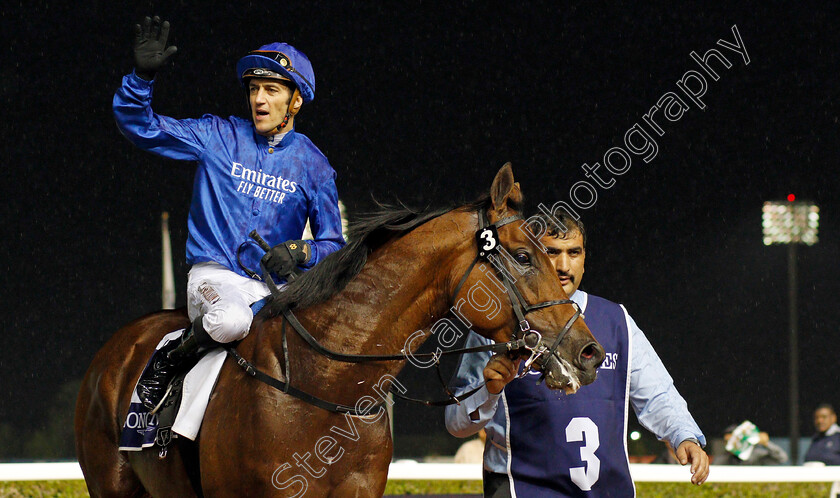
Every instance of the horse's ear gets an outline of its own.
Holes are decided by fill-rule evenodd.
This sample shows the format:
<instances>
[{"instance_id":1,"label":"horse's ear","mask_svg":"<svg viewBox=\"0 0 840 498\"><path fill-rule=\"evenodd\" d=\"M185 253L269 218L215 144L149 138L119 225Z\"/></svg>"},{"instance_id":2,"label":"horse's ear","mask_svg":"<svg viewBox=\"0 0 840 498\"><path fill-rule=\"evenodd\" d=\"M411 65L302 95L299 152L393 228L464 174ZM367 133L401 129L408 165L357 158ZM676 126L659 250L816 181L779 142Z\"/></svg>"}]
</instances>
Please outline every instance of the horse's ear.
<instances>
[{"instance_id":1,"label":"horse's ear","mask_svg":"<svg viewBox=\"0 0 840 498\"><path fill-rule=\"evenodd\" d=\"M507 162L498 172L491 186L490 195L494 211L500 214L504 211L519 211L522 203L522 194L518 183L514 181L511 163Z\"/></svg>"}]
</instances>

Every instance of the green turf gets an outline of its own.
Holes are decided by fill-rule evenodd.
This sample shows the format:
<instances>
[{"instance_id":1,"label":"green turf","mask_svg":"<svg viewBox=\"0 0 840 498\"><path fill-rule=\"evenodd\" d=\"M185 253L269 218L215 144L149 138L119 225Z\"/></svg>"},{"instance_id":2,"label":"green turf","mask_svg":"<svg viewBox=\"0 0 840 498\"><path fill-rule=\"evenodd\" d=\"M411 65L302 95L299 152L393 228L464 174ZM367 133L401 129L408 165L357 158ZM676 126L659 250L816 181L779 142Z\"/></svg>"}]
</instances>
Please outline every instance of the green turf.
<instances>
[{"instance_id":1,"label":"green turf","mask_svg":"<svg viewBox=\"0 0 840 498\"><path fill-rule=\"evenodd\" d=\"M44 498L48 497L63 498L67 498L88 497L87 488L83 480L64 480L62 481L22 481L0 482L0 497L29 498L33 497Z\"/></svg>"},{"instance_id":2,"label":"green turf","mask_svg":"<svg viewBox=\"0 0 840 498\"><path fill-rule=\"evenodd\" d=\"M637 483L637 496L641 498L703 497L714 498L726 497L737 498L772 497L811 498L826 498L831 488L831 483L707 483L699 487L686 483ZM389 481L386 487L386 495L439 494L481 494L481 483L477 481Z\"/></svg>"},{"instance_id":3,"label":"green turf","mask_svg":"<svg viewBox=\"0 0 840 498\"><path fill-rule=\"evenodd\" d=\"M643 498L700 497L707 498L751 498L762 497L823 498L827 497L831 488L831 483L707 483L699 487L684 483L637 483L638 497ZM75 498L88 496L84 482L80 480L68 480L66 481L26 481L0 482L0 497L29 498L33 497L44 498ZM403 480L401 481L389 481L386 487L386 495L460 494L481 494L481 481L425 481Z\"/></svg>"}]
</instances>

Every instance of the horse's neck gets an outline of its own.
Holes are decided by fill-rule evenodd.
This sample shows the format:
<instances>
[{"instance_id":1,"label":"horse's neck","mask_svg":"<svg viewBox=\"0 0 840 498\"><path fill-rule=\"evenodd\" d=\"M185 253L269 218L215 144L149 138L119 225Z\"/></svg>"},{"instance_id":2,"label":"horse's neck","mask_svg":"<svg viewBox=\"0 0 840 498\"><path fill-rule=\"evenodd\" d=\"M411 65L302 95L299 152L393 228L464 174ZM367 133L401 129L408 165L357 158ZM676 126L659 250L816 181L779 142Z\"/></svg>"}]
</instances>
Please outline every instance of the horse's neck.
<instances>
[{"instance_id":1,"label":"horse's neck","mask_svg":"<svg viewBox=\"0 0 840 498\"><path fill-rule=\"evenodd\" d=\"M428 222L399 238L390 241L372 253L362 271L340 292L327 301L294 312L302 324L324 347L345 354L400 354L411 334L426 328L449 311L449 292L460 275L453 276L453 268L466 267L473 256L473 233L477 219L473 213L453 211ZM316 353L288 327L288 359L290 363L292 384L314 395L340 403L351 404L372 393L386 375L396 376L405 365L406 361L390 361L356 364L330 360ZM247 338L243 346L260 368L281 375L284 362L281 328L281 317L258 326L258 331ZM416 349L423 341L412 340L410 346Z\"/></svg>"},{"instance_id":2,"label":"horse's neck","mask_svg":"<svg viewBox=\"0 0 840 498\"><path fill-rule=\"evenodd\" d=\"M356 354L373 354L398 353L412 333L427 326L448 312L452 267L472 243L472 233L475 217L472 213L455 211L430 221L402 237L391 241L372 254L362 271L333 299L300 312L301 320L312 323L325 343L336 344L339 350Z\"/></svg>"}]
</instances>

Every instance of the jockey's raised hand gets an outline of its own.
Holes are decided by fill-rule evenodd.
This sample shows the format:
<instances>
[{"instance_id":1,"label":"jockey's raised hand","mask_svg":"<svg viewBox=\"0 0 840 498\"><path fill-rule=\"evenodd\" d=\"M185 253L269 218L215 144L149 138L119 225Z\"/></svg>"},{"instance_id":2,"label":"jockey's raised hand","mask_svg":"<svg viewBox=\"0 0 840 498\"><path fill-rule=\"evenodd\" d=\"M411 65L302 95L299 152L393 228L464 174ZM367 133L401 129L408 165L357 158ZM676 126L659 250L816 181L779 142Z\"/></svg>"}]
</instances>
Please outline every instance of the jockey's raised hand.
<instances>
[{"instance_id":1,"label":"jockey's raised hand","mask_svg":"<svg viewBox=\"0 0 840 498\"><path fill-rule=\"evenodd\" d=\"M152 18L146 16L142 25L136 24L134 28L135 36L134 48L135 72L138 76L148 81L154 79L156 73L177 50L176 46L166 46L170 27L169 21L162 22L157 15Z\"/></svg>"},{"instance_id":2,"label":"jockey's raised hand","mask_svg":"<svg viewBox=\"0 0 840 498\"><path fill-rule=\"evenodd\" d=\"M267 270L282 277L289 275L298 265L306 263L309 259L309 246L304 240L289 240L272 248L262 257L261 261Z\"/></svg>"}]
</instances>

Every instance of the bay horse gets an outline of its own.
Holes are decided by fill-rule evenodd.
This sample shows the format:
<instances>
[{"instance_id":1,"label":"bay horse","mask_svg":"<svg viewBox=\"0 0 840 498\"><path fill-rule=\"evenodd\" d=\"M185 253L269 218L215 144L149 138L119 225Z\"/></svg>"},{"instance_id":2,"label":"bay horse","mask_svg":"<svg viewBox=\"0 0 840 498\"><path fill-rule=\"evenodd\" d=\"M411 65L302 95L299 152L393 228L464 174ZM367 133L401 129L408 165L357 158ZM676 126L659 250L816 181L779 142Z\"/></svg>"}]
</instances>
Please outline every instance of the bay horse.
<instances>
[{"instance_id":1,"label":"bay horse","mask_svg":"<svg viewBox=\"0 0 840 498\"><path fill-rule=\"evenodd\" d=\"M455 310L475 332L503 344L523 322L542 334L541 343L555 346L542 366L549 388L571 391L592 381L605 354L565 294L547 256L535 246L520 220L522 195L508 163L496 175L489 193L478 203L421 215L405 209L387 209L355 227L349 244L285 287L255 318L249 335L236 347L239 354L258 369L276 378L284 378L301 391L341 405L369 408L361 413L338 413L319 408L254 379L233 360L224 362L195 443L177 437L164 458L156 451L120 452L118 442L134 385L157 343L167 333L189 325L185 310L156 312L122 327L96 355L83 380L75 412L76 453L92 497L162 496L280 496L371 497L383 495L393 450L387 414L376 396L392 386L405 361L339 362L317 353L297 334L285 332L282 310L293 306L297 319L323 347L350 355L395 353L418 346L422 341L406 345L413 332L428 328ZM476 234L481 219L495 226L499 243L525 271L513 274L510 260L504 263L517 279L510 287L502 287L489 265L476 265ZM529 318L517 320L516 303L524 301Z\"/></svg>"}]
</instances>

